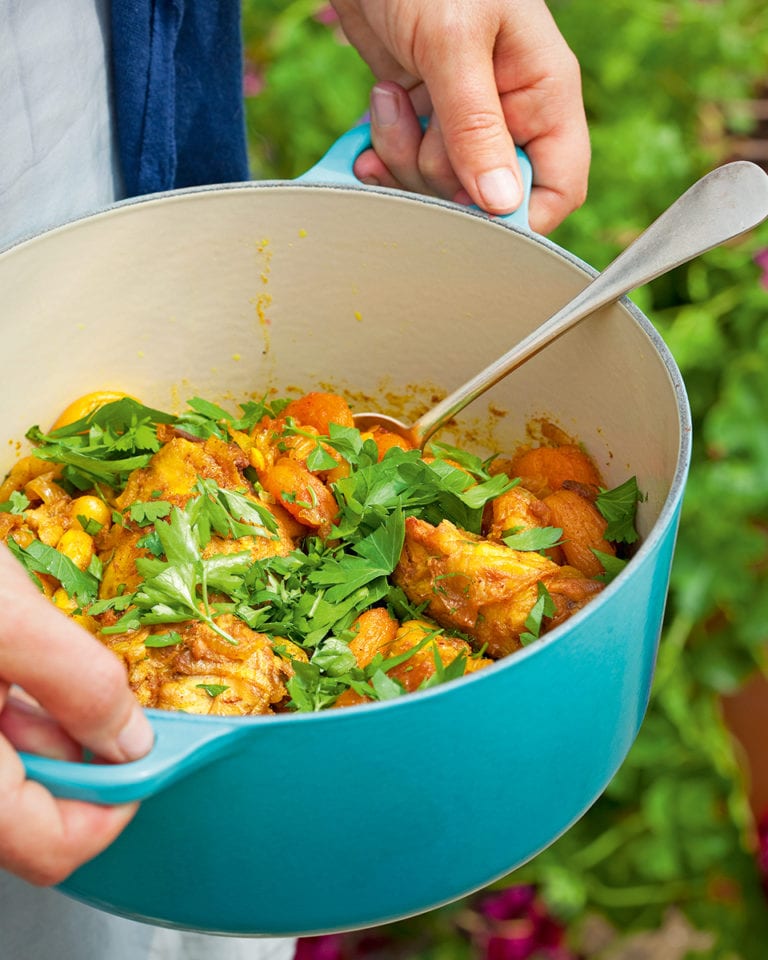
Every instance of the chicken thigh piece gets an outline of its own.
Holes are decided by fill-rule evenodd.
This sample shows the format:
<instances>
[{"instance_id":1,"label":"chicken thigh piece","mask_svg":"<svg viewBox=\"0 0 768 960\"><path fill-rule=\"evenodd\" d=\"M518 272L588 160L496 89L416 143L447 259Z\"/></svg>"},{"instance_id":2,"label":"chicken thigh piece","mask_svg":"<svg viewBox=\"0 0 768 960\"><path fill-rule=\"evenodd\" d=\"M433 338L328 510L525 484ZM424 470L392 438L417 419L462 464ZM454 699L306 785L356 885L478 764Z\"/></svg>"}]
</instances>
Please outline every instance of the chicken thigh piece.
<instances>
[{"instance_id":1,"label":"chicken thigh piece","mask_svg":"<svg viewBox=\"0 0 768 960\"><path fill-rule=\"evenodd\" d=\"M426 613L444 627L460 631L472 638L477 649L485 646L489 657L499 658L521 648L520 634L526 630L525 622L538 598L538 584L542 582L555 604L555 613L542 624L542 631L565 620L588 602L604 585L569 566L561 566L534 551L518 551L459 529L446 520L436 527L413 516L406 519L406 533L404 547L393 578L414 604L427 604Z\"/></svg>"}]
</instances>

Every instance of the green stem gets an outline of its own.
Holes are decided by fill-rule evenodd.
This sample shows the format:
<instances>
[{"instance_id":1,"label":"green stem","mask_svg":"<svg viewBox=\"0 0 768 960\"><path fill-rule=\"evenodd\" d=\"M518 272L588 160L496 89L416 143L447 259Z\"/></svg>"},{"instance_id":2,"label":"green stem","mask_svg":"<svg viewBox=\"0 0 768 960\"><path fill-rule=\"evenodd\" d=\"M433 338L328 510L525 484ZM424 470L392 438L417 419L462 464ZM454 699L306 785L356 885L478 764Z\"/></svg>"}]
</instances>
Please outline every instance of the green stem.
<instances>
[{"instance_id":1,"label":"green stem","mask_svg":"<svg viewBox=\"0 0 768 960\"><path fill-rule=\"evenodd\" d=\"M637 813L613 827L606 830L590 843L577 852L573 857L573 863L580 870L590 869L617 851L634 836L643 832L647 828L644 818Z\"/></svg>"},{"instance_id":2,"label":"green stem","mask_svg":"<svg viewBox=\"0 0 768 960\"><path fill-rule=\"evenodd\" d=\"M585 881L591 898L595 903L607 908L629 908L644 907L651 903L672 903L691 896L690 886L680 882L672 882L664 884L654 884L620 887L610 887L599 882L592 876L586 876Z\"/></svg>"},{"instance_id":3,"label":"green stem","mask_svg":"<svg viewBox=\"0 0 768 960\"><path fill-rule=\"evenodd\" d=\"M232 645L238 645L238 641L216 624L210 612L210 607L207 584L207 571L204 563L201 563L200 576L200 580L204 613L200 618L216 633Z\"/></svg>"},{"instance_id":4,"label":"green stem","mask_svg":"<svg viewBox=\"0 0 768 960\"><path fill-rule=\"evenodd\" d=\"M229 643L233 645L238 645L238 641L224 630L217 626L213 619L209 617L202 617L201 619L208 624L211 629Z\"/></svg>"},{"instance_id":5,"label":"green stem","mask_svg":"<svg viewBox=\"0 0 768 960\"><path fill-rule=\"evenodd\" d=\"M663 687L676 670L681 654L696 623L695 619L688 614L677 613L664 633L659 655L655 681L656 692Z\"/></svg>"}]
</instances>

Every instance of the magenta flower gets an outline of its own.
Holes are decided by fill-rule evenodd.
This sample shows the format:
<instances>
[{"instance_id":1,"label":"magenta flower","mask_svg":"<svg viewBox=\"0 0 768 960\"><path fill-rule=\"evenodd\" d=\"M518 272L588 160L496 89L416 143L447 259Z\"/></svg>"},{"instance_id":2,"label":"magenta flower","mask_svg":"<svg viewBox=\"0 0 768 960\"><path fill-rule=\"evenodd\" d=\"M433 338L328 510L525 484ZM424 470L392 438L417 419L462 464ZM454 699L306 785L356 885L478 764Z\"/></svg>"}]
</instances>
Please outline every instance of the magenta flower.
<instances>
[{"instance_id":1,"label":"magenta flower","mask_svg":"<svg viewBox=\"0 0 768 960\"><path fill-rule=\"evenodd\" d=\"M344 936L340 934L323 935L298 939L294 960L344 960L345 953L344 948Z\"/></svg>"},{"instance_id":2,"label":"magenta flower","mask_svg":"<svg viewBox=\"0 0 768 960\"><path fill-rule=\"evenodd\" d=\"M542 947L534 941L528 943L516 942L503 936L494 936L489 939L483 956L484 960L576 960L576 956L570 951L563 947Z\"/></svg>"},{"instance_id":3,"label":"magenta flower","mask_svg":"<svg viewBox=\"0 0 768 960\"><path fill-rule=\"evenodd\" d=\"M761 270L760 282L763 287L768 290L768 248L765 248L754 255L754 261Z\"/></svg>"},{"instance_id":4,"label":"magenta flower","mask_svg":"<svg viewBox=\"0 0 768 960\"><path fill-rule=\"evenodd\" d=\"M757 860L758 869L762 880L763 890L768 898L768 811L766 811L760 819L757 825L757 837L758 841Z\"/></svg>"},{"instance_id":5,"label":"magenta flower","mask_svg":"<svg viewBox=\"0 0 768 960\"><path fill-rule=\"evenodd\" d=\"M474 960L579 960L565 943L565 927L549 911L534 886L520 884L479 895L468 902L453 921L456 933L464 935L472 945ZM367 930L302 938L298 942L294 960L408 960L420 954L424 944L417 932L416 943L400 930L398 934L388 925Z\"/></svg>"},{"instance_id":6,"label":"magenta flower","mask_svg":"<svg viewBox=\"0 0 768 960\"><path fill-rule=\"evenodd\" d=\"M368 930L343 934L332 934L298 939L294 960L362 960L362 958L392 958L396 953L387 926Z\"/></svg>"},{"instance_id":7,"label":"magenta flower","mask_svg":"<svg viewBox=\"0 0 768 960\"><path fill-rule=\"evenodd\" d=\"M260 94L264 87L264 77L259 67L247 58L244 63L243 82L243 95L246 97L254 97Z\"/></svg>"},{"instance_id":8,"label":"magenta flower","mask_svg":"<svg viewBox=\"0 0 768 960\"><path fill-rule=\"evenodd\" d=\"M464 917L461 925L469 935L479 960L564 960L576 960L575 956L564 944L565 928L548 911L545 904L538 898L535 887L528 885L515 885L488 894L477 900Z\"/></svg>"},{"instance_id":9,"label":"magenta flower","mask_svg":"<svg viewBox=\"0 0 768 960\"><path fill-rule=\"evenodd\" d=\"M534 927L526 921L518 921L518 922L502 925L497 932L489 935L484 946L483 957L487 960L528 960L533 954L537 946Z\"/></svg>"},{"instance_id":10,"label":"magenta flower","mask_svg":"<svg viewBox=\"0 0 768 960\"><path fill-rule=\"evenodd\" d=\"M479 901L476 909L484 916L494 920L507 920L521 915L530 907L535 898L535 888L531 885L514 885L500 891L491 893Z\"/></svg>"},{"instance_id":11,"label":"magenta flower","mask_svg":"<svg viewBox=\"0 0 768 960\"><path fill-rule=\"evenodd\" d=\"M338 15L335 10L330 4L326 4L317 11L314 15L314 19L321 24L328 26L337 24L339 20Z\"/></svg>"}]
</instances>

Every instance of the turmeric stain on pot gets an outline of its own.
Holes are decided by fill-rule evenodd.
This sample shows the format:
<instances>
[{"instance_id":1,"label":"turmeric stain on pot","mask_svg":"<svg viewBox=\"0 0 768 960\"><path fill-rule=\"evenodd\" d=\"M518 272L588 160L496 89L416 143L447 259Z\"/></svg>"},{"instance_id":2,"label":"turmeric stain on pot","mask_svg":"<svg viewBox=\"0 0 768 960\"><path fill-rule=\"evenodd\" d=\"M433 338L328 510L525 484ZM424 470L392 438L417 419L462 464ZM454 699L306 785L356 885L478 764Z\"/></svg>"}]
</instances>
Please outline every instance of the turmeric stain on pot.
<instances>
[{"instance_id":1,"label":"turmeric stain on pot","mask_svg":"<svg viewBox=\"0 0 768 960\"><path fill-rule=\"evenodd\" d=\"M254 305L259 327L262 332L264 343L264 355L271 350L271 341L269 330L271 320L267 312L272 302L272 295L265 290L258 293L249 301ZM272 252L269 239L265 238L256 243L257 264L261 282L264 287L268 286L271 270Z\"/></svg>"}]
</instances>

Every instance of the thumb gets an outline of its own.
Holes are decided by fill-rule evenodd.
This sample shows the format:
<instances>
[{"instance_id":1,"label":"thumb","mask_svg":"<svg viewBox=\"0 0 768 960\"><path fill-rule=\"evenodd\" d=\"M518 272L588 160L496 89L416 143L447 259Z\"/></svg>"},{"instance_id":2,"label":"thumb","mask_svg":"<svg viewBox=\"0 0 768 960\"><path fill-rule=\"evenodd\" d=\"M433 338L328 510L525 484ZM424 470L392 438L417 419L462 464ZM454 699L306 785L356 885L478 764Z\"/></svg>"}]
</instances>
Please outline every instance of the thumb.
<instances>
[{"instance_id":1,"label":"thumb","mask_svg":"<svg viewBox=\"0 0 768 960\"><path fill-rule=\"evenodd\" d=\"M104 759L117 762L137 759L150 749L153 739L152 729L129 688L124 668L116 656L89 633L59 611L38 591L26 573L4 545L0 545L0 678L8 683L15 683L36 699L73 739Z\"/></svg>"},{"instance_id":2,"label":"thumb","mask_svg":"<svg viewBox=\"0 0 768 960\"><path fill-rule=\"evenodd\" d=\"M439 123L447 154L456 175L475 204L492 214L507 214L518 208L523 198L522 178L512 137L505 121L493 67L492 48L486 50L484 38L478 37L473 45L468 39L461 49L451 51L451 56L433 57L423 73Z\"/></svg>"}]
</instances>

